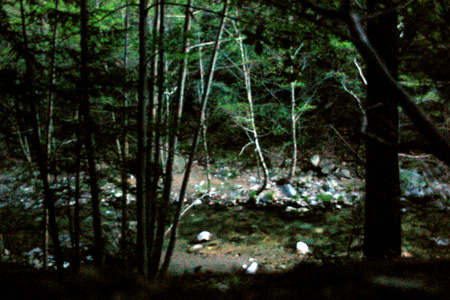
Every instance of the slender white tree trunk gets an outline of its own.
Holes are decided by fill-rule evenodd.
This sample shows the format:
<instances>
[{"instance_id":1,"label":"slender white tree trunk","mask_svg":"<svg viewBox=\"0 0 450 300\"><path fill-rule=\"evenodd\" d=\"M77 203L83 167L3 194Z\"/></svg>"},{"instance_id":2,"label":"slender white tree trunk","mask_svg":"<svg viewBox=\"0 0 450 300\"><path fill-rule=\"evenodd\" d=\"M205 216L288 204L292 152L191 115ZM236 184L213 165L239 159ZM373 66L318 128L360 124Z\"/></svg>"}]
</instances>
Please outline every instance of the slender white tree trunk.
<instances>
[{"instance_id":1,"label":"slender white tree trunk","mask_svg":"<svg viewBox=\"0 0 450 300\"><path fill-rule=\"evenodd\" d=\"M242 62L242 72L243 72L247 98L249 106L249 111L248 109L250 128L247 130L250 132L252 141L255 145L258 156L259 161L263 170L263 182L261 186L257 191L257 195L259 194L266 188L269 176L269 173L267 165L265 161L260 143L255 121L254 108L253 103L254 103L252 91L251 78L251 70L249 62L248 55L245 48L243 44L243 40L240 32L236 29L238 33L238 38L237 40L240 50Z\"/></svg>"},{"instance_id":2,"label":"slender white tree trunk","mask_svg":"<svg viewBox=\"0 0 450 300\"><path fill-rule=\"evenodd\" d=\"M298 148L297 141L297 128L296 107L296 98L295 89L296 83L295 81L290 83L291 89L291 112L292 138L293 148L292 161L290 173L289 177L291 178L295 175L296 171L297 161L298 160L297 153Z\"/></svg>"}]
</instances>

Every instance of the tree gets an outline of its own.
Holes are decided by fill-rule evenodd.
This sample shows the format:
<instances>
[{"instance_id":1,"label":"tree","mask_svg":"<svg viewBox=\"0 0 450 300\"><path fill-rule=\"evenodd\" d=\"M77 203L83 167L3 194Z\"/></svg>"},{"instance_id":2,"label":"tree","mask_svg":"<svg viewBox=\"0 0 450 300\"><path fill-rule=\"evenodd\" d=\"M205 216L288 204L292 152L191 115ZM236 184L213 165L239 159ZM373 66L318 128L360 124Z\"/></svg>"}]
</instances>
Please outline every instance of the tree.
<instances>
[{"instance_id":1,"label":"tree","mask_svg":"<svg viewBox=\"0 0 450 300\"><path fill-rule=\"evenodd\" d=\"M128 154L127 147L128 143L127 138L128 132L127 128L128 124L127 108L128 102L128 94L126 90L128 72L125 72L123 88L122 117L122 129L121 138L119 143L120 147L121 163L121 174L122 190L121 207L122 211L121 228L121 244L122 260L125 264L127 258L128 244L128 217L127 204L128 198L128 185L127 160ZM125 31L124 46L123 63L126 71L128 68L128 62L129 32L130 22L129 20L130 16L129 1L127 0L127 6L125 10L124 23Z\"/></svg>"},{"instance_id":2,"label":"tree","mask_svg":"<svg viewBox=\"0 0 450 300\"><path fill-rule=\"evenodd\" d=\"M216 62L225 25L226 18L229 6L229 0L224 0L220 23L215 41L210 63L204 88L202 87L201 110L198 116L197 122L190 150L189 156L181 188L175 213L173 219L173 226L171 230L172 233L170 238L169 245L161 271L161 275L163 277L168 268L175 244L178 224L184 199L192 165L194 161L194 157L201 132L204 126L203 122L205 121L204 117L213 80ZM186 11L185 34L189 28L189 18L191 2L188 2ZM183 65L182 63L180 73L180 89L183 84ZM174 133L178 134L180 124L177 122ZM184 43L183 51L187 51L187 45ZM179 123L179 111L174 111L177 113L177 119ZM166 171L166 177L168 170L172 171L168 168Z\"/></svg>"},{"instance_id":3,"label":"tree","mask_svg":"<svg viewBox=\"0 0 450 300\"><path fill-rule=\"evenodd\" d=\"M387 79L373 66L373 62L367 61L367 98L365 108L367 117L366 140L366 188L365 211L364 256L372 258L395 256L401 256L401 224L398 149L398 117L397 104L395 100L395 90L387 88ZM371 18L368 23L367 33L369 41L381 58L393 77L397 78L398 58L397 43L398 39L397 26L397 14L395 10L388 12L378 10L383 4L387 10L392 9L392 2L367 1L367 8L369 16L380 12L379 16Z\"/></svg>"},{"instance_id":4,"label":"tree","mask_svg":"<svg viewBox=\"0 0 450 300\"><path fill-rule=\"evenodd\" d=\"M268 182L269 174L268 168L264 158L263 151L260 144L260 139L258 134L255 120L254 103L253 95L252 90L251 67L250 62L248 56L247 50L244 46L243 42L243 38L240 33L236 27L237 35L236 40L238 44L240 52L242 65L242 69L241 69L244 79L246 95L246 98L248 102L248 113L247 122L249 125L249 127L244 127L244 129L248 135L251 141L251 144L254 144L258 155L258 160L261 165L263 172L263 182L256 192L257 197L266 187Z\"/></svg>"},{"instance_id":5,"label":"tree","mask_svg":"<svg viewBox=\"0 0 450 300\"><path fill-rule=\"evenodd\" d=\"M20 9L22 25L23 45L22 55L26 65L25 74L25 85L26 91L24 95L24 101L29 105L29 114L32 131L33 145L40 174L43 185L44 193L44 209L48 210L49 225L51 233L57 268L59 272L63 272L63 259L61 247L59 239L58 229L56 215L56 211L52 191L49 184L48 162L47 149L42 146L40 135L38 117L38 112L36 108L36 96L34 88L34 75L33 60L29 51L28 44L28 37L24 3L20 0Z\"/></svg>"},{"instance_id":6,"label":"tree","mask_svg":"<svg viewBox=\"0 0 450 300\"><path fill-rule=\"evenodd\" d=\"M181 53L183 56L179 63L179 67L177 89L175 100L170 106L170 109L168 121L168 151L167 162L165 171L164 188L162 197L164 202L169 203L172 186L173 176L172 178L174 160L177 148L177 143L179 135L180 125L180 119L182 115L182 109L184 101L184 96L186 81L188 61L189 43L188 34L191 28L192 0L188 0L184 17L185 19L183 31L183 40L181 49ZM163 263L160 272L160 276L164 276L168 269L175 244L176 238L176 233L183 203L183 198L180 197L176 206L176 210L173 219L172 233Z\"/></svg>"},{"instance_id":7,"label":"tree","mask_svg":"<svg viewBox=\"0 0 450 300\"><path fill-rule=\"evenodd\" d=\"M397 142L398 137L397 128L397 104L401 106L405 113L412 121L416 128L429 143L431 151L446 164L450 166L450 146L426 115L415 105L412 97L397 83L396 78L397 67L395 49L397 16L396 11L399 7L391 4L388 9L380 12L374 1L368 1L368 13L362 17L373 19L369 23L367 35L360 22L361 17L357 12L361 7L353 7L350 1L341 1L327 7L306 0L300 2L300 7L291 7L277 1L267 1L272 5L291 12L299 17L327 28L332 32L353 42L368 66L369 76L368 80L371 86L368 90L368 106L365 113L370 123L371 130L366 130L367 138L367 185L366 228L365 254L370 257L396 256L400 255L401 240L398 181ZM383 152L386 156L386 161L380 162L378 156ZM317 14L326 18L321 20L317 18ZM385 43L389 37L389 44ZM376 80L382 83L377 85ZM387 238L382 234L388 234Z\"/></svg>"},{"instance_id":8,"label":"tree","mask_svg":"<svg viewBox=\"0 0 450 300\"><path fill-rule=\"evenodd\" d=\"M98 186L94 144L92 138L92 124L90 112L90 104L89 97L90 83L88 67L89 49L89 34L88 23L89 13L87 5L87 0L81 0L80 5L80 32L81 36L80 43L81 54L80 79L81 87L80 85L81 95L79 111L83 121L83 139L88 161L89 176L91 191L92 214L93 218L94 246L94 258L97 265L102 265L104 260L104 246L101 219L99 190Z\"/></svg>"},{"instance_id":9,"label":"tree","mask_svg":"<svg viewBox=\"0 0 450 300\"><path fill-rule=\"evenodd\" d=\"M140 0L139 5L139 71L137 93L138 91L137 124L137 130L136 179L136 209L137 231L136 253L137 259L137 267L141 273L146 274L147 270L146 242L145 235L146 220L145 219L145 203L144 194L145 172L148 167L145 157L145 145L146 141L145 120L145 105L146 101L145 88L145 83L147 76L147 52L146 48L147 34L146 28L147 26L147 14L148 12L146 0Z\"/></svg>"}]
</instances>

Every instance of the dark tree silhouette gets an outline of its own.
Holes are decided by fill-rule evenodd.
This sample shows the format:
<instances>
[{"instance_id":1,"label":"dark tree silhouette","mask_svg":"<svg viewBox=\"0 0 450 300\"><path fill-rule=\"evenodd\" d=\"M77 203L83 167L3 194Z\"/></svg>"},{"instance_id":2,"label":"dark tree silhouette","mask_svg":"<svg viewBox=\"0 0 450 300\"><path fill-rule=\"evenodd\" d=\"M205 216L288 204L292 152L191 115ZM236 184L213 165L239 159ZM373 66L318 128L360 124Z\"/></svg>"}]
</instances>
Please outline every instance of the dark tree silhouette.
<instances>
[{"instance_id":1,"label":"dark tree silhouette","mask_svg":"<svg viewBox=\"0 0 450 300\"><path fill-rule=\"evenodd\" d=\"M80 108L80 116L83 120L83 139L88 162L89 180L91 191L92 210L94 239L94 259L96 264L101 265L104 259L104 249L102 233L101 220L99 189L98 187L94 145L92 137L92 122L90 114L89 86L90 84L88 67L89 47L88 43L89 39L88 24L88 17L87 0L80 0L80 27L81 39L80 44L81 52L80 87L81 91Z\"/></svg>"},{"instance_id":2,"label":"dark tree silhouette","mask_svg":"<svg viewBox=\"0 0 450 300\"><path fill-rule=\"evenodd\" d=\"M147 30L146 32L147 18L147 0L140 0L139 5L139 66L138 91L137 124L137 153L136 160L137 164L136 175L136 209L137 231L136 254L138 270L145 275L147 273L146 269L147 265L145 232L146 222L145 223L144 189L145 171L147 167L146 163L145 154L146 133L145 132L145 104L146 100L145 93L145 83L147 75L146 51Z\"/></svg>"},{"instance_id":3,"label":"dark tree silhouette","mask_svg":"<svg viewBox=\"0 0 450 300\"><path fill-rule=\"evenodd\" d=\"M48 157L46 149L43 147L39 132L39 128L38 113L36 107L36 95L34 89L34 79L33 64L31 54L29 51L29 47L24 5L23 0L20 1L21 19L23 42L23 50L22 55L25 61L25 85L26 89L25 94L25 101L27 102L29 109L29 120L32 130L32 147L34 151L39 169L41 179L43 184L44 196L44 209L47 209L50 232L54 250L57 269L58 271L62 272L63 268L63 257L59 237L53 193L50 187L48 177Z\"/></svg>"},{"instance_id":4,"label":"dark tree silhouette","mask_svg":"<svg viewBox=\"0 0 450 300\"><path fill-rule=\"evenodd\" d=\"M377 67L373 66L374 62L367 61L367 90L366 113L367 117L366 140L366 191L365 214L364 251L365 257L376 257L397 256L401 255L401 220L399 199L400 197L398 155L398 111L395 99L395 92L387 83L387 79L378 71ZM394 10L388 13L383 12L378 16L369 20L367 27L367 34L370 42L381 58L393 77L397 77L397 41L398 37L397 30L397 12ZM366 2L369 14L376 14L382 2L371 0ZM385 5L389 5L390 1L383 1Z\"/></svg>"}]
</instances>

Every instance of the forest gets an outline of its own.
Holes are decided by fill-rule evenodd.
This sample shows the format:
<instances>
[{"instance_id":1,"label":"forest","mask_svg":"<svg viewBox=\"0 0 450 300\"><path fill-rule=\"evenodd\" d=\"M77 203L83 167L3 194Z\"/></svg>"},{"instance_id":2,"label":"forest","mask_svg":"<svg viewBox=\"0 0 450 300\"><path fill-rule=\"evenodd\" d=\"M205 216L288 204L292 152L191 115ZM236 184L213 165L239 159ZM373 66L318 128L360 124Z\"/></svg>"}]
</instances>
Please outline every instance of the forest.
<instances>
[{"instance_id":1,"label":"forest","mask_svg":"<svg viewBox=\"0 0 450 300\"><path fill-rule=\"evenodd\" d=\"M450 258L449 197L450 136L448 99L450 95L450 2L446 0L227 0L215 1L173 0L0 0L0 273L16 266L72 277L92 265L99 269L114 267L152 279L177 274L255 273L277 273L293 270L298 264L321 265L405 259L431 261ZM208 288L230 286L215 278ZM405 282L389 281L388 285L404 289Z\"/></svg>"}]
</instances>

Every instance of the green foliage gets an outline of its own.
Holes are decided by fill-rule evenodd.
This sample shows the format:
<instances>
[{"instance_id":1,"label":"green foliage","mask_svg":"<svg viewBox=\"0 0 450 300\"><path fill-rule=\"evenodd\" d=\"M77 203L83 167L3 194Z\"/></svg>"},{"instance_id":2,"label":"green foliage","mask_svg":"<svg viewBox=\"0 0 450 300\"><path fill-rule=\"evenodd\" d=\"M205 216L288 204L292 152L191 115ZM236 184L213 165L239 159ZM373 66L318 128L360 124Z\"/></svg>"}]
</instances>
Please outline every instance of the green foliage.
<instances>
[{"instance_id":1,"label":"green foliage","mask_svg":"<svg viewBox=\"0 0 450 300\"><path fill-rule=\"evenodd\" d=\"M332 193L322 192L320 192L317 196L317 200L320 201L321 201L325 204L326 204L330 203L333 199L333 197Z\"/></svg>"},{"instance_id":2,"label":"green foliage","mask_svg":"<svg viewBox=\"0 0 450 300\"><path fill-rule=\"evenodd\" d=\"M257 195L256 191L250 191L249 195L249 199L256 199Z\"/></svg>"}]
</instances>

